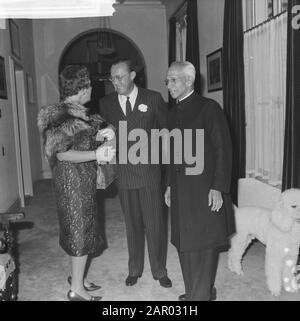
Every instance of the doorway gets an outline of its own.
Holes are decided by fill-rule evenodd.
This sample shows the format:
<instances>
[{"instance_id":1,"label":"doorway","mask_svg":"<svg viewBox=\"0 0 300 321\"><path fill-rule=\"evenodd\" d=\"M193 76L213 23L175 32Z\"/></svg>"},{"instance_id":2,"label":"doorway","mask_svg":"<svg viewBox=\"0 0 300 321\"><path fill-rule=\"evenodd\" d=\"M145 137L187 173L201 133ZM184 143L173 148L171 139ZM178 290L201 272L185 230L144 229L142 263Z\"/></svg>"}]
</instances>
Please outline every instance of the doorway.
<instances>
[{"instance_id":1,"label":"doorway","mask_svg":"<svg viewBox=\"0 0 300 321\"><path fill-rule=\"evenodd\" d=\"M27 109L27 103L25 79L25 73L21 65L15 62L13 58L9 56L9 66L11 82L12 98L12 103L14 126L15 141L17 165L18 182L21 207L25 207L25 196L33 196L33 189L31 165L28 132Z\"/></svg>"},{"instance_id":2,"label":"doorway","mask_svg":"<svg viewBox=\"0 0 300 321\"><path fill-rule=\"evenodd\" d=\"M72 39L65 49L61 57L59 65L59 74L67 64L82 64L86 66L90 73L92 85L91 101L85 105L89 108L91 114L98 113L99 100L106 95L114 91L114 88L109 80L111 63L121 59L129 59L133 61L136 67L136 77L135 82L137 86L144 88L147 86L146 67L144 57L139 49L132 40L123 34L112 30L98 28L83 33ZM107 54L99 50L99 38L104 39L109 39L112 44L113 50L110 50Z\"/></svg>"}]
</instances>

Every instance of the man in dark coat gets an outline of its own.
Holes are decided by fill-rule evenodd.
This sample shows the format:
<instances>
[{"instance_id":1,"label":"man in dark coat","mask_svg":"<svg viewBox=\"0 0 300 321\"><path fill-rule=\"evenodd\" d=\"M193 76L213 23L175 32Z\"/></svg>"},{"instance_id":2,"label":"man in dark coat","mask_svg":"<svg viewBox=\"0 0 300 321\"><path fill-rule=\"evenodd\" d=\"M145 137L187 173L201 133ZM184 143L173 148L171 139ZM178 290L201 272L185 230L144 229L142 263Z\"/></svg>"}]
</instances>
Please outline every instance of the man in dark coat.
<instances>
[{"instance_id":1,"label":"man in dark coat","mask_svg":"<svg viewBox=\"0 0 300 321\"><path fill-rule=\"evenodd\" d=\"M127 154L130 158L130 149L136 142L126 141L127 134L139 129L148 134L145 141L141 138L139 142L140 154L144 155L144 147L149 150L147 137L151 137L151 129L156 129L166 128L167 114L167 107L161 95L157 92L137 87L133 82L136 75L133 63L127 59L111 65L111 79L116 92L106 96L100 100L100 115L117 128L117 139L123 141L118 145L119 162L116 166L117 183L119 196L125 219L129 257L129 274L125 282L128 287L134 285L143 272L144 264L145 234L147 239L149 258L152 274L155 280L159 280L160 285L164 287L171 287L172 283L167 274L166 264L167 250L167 217L163 210L163 192L161 188L161 165L150 164L149 158L142 164L138 159L127 159ZM127 129L123 128L125 123Z\"/></svg>"},{"instance_id":2,"label":"man in dark coat","mask_svg":"<svg viewBox=\"0 0 300 321\"><path fill-rule=\"evenodd\" d=\"M166 83L171 96L176 100L176 105L169 111L168 120L169 131L176 129L182 133L183 149L184 153L188 152L188 146L194 153L200 150L204 157L203 172L188 173L187 169L192 169L190 162L186 162L185 156L180 164L173 161L168 167L167 189L165 195L166 204L171 207L171 241L178 251L185 287L186 293L180 296L178 300L213 300L216 296L216 290L214 284L220 250L224 250L229 244L229 236L235 232L235 228L232 204L229 194L231 177L231 162L232 154L229 130L221 107L213 100L199 96L194 92L195 70L194 66L188 62L175 62L170 67L167 74ZM188 145L184 139L186 129L192 131L192 142ZM204 141L196 140L196 131L204 129ZM175 146L171 147L171 157ZM202 164L194 164L200 168Z\"/></svg>"}]
</instances>

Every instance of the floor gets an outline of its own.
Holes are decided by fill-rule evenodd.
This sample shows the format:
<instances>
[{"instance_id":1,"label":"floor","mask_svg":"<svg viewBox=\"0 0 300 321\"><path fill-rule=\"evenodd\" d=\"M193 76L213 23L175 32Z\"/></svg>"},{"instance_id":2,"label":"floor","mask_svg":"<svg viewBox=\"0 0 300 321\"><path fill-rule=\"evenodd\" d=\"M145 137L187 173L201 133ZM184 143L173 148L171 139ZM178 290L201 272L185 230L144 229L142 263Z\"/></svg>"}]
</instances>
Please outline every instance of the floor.
<instances>
[{"instance_id":1,"label":"floor","mask_svg":"<svg viewBox=\"0 0 300 321\"><path fill-rule=\"evenodd\" d=\"M21 222L14 223L14 230L17 231L19 276L19 301L67 301L66 294L69 288L66 280L69 273L69 260L58 244L58 225L54 194L52 189L51 180L41 180L35 186L35 196L27 201L25 219ZM173 287L168 289L161 287L158 282L153 280L150 271L146 249L145 270L142 277L134 287L126 287L124 281L127 275L127 249L124 222L119 200L113 189L105 192L105 215L100 219L105 221L105 228L108 247L103 250L102 254L92 260L88 275L90 280L103 286L96 294L103 296L103 300L108 301L177 301L178 295L185 293L177 253L173 246L169 243L167 267L169 276L173 282ZM227 253L221 253L216 282L219 301L300 301L300 291L295 294L284 292L278 297L273 297L269 292L266 286L264 271L264 246L256 241L248 251L244 259L244 276L240 277L231 273L226 266Z\"/></svg>"}]
</instances>

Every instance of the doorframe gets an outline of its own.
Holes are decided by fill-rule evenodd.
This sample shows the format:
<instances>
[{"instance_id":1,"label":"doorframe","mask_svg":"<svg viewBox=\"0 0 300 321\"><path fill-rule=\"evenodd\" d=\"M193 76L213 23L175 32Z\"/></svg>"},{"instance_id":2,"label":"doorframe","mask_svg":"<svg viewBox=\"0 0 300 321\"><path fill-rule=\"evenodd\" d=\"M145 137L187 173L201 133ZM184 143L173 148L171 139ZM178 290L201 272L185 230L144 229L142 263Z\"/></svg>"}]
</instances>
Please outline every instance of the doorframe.
<instances>
[{"instance_id":1,"label":"doorframe","mask_svg":"<svg viewBox=\"0 0 300 321\"><path fill-rule=\"evenodd\" d=\"M28 129L27 110L28 108L26 90L26 83L25 72L21 66L15 64L15 74L17 90L16 89L17 104L18 112L19 126L21 149L22 165L24 185L24 192L25 196L33 196L33 190L32 173L31 166L30 147Z\"/></svg>"},{"instance_id":2,"label":"doorframe","mask_svg":"<svg viewBox=\"0 0 300 321\"><path fill-rule=\"evenodd\" d=\"M9 56L9 70L11 82L11 91L13 116L15 143L17 167L18 187L21 207L25 207L25 196L33 196L33 187L29 143L28 129L27 112L26 114L27 107L27 103L25 79L25 73L22 66L16 62L12 56Z\"/></svg>"}]
</instances>

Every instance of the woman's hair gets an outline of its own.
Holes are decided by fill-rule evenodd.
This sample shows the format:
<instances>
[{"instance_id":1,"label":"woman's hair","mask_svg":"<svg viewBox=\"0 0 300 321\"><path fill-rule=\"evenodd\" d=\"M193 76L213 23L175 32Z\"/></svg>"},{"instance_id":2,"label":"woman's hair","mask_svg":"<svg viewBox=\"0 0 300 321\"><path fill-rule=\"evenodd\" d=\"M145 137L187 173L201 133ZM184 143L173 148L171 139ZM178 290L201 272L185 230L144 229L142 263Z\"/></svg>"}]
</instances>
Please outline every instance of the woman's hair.
<instances>
[{"instance_id":1,"label":"woman's hair","mask_svg":"<svg viewBox=\"0 0 300 321\"><path fill-rule=\"evenodd\" d=\"M90 87L90 83L89 72L87 68L85 66L81 65L69 65L64 68L60 74L59 79L59 84L60 98L63 99L70 96L76 95L81 89L88 88Z\"/></svg>"}]
</instances>

